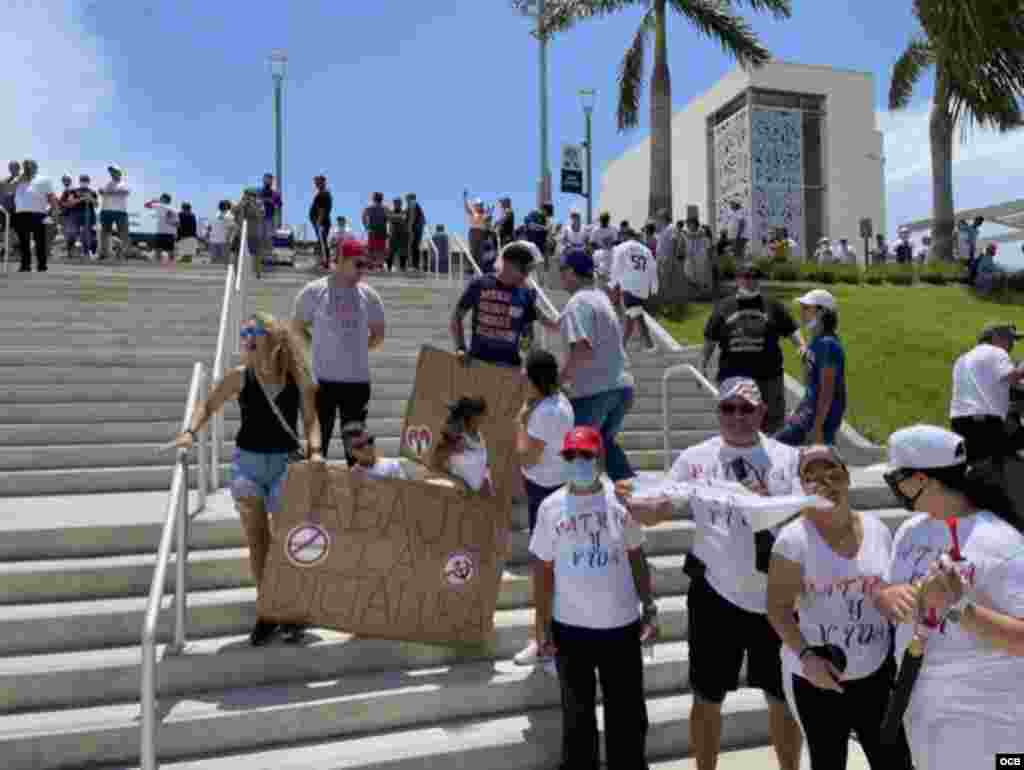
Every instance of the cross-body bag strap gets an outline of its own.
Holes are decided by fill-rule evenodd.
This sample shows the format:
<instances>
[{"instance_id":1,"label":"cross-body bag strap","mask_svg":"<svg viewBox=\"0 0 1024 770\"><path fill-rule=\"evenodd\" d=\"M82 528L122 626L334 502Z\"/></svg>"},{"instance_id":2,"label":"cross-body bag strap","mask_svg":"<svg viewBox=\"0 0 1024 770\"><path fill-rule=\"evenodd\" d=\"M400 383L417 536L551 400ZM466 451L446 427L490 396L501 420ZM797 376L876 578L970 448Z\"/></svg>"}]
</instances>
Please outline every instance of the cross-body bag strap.
<instances>
[{"instance_id":1,"label":"cross-body bag strap","mask_svg":"<svg viewBox=\"0 0 1024 770\"><path fill-rule=\"evenodd\" d=\"M302 450L302 442L297 434L286 421L275 401L270 395L254 369L250 369L253 377L259 386L265 398L284 429L293 439L296 443L298 448ZM285 386L287 388L287 380Z\"/></svg>"}]
</instances>

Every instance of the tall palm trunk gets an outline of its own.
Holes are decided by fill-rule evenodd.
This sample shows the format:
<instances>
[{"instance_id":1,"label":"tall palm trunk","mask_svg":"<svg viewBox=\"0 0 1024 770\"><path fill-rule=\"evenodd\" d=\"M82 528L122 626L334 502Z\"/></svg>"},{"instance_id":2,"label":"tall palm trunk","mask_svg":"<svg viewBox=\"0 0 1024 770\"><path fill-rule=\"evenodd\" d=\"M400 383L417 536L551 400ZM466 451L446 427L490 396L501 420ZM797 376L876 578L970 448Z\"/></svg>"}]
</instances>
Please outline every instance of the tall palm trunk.
<instances>
[{"instance_id":1,"label":"tall palm trunk","mask_svg":"<svg viewBox=\"0 0 1024 770\"><path fill-rule=\"evenodd\" d=\"M672 207L671 86L667 55L667 25L666 0L654 0L656 25L655 36L654 67L652 77L649 215L653 217L663 210L669 211L670 221L674 221Z\"/></svg>"},{"instance_id":2,"label":"tall palm trunk","mask_svg":"<svg viewBox=\"0 0 1024 770\"><path fill-rule=\"evenodd\" d=\"M950 113L948 84L940 62L936 76L936 91L930 121L930 139L933 197L933 220L931 254L932 259L943 261L953 261L954 202L953 198L952 169L954 122Z\"/></svg>"}]
</instances>

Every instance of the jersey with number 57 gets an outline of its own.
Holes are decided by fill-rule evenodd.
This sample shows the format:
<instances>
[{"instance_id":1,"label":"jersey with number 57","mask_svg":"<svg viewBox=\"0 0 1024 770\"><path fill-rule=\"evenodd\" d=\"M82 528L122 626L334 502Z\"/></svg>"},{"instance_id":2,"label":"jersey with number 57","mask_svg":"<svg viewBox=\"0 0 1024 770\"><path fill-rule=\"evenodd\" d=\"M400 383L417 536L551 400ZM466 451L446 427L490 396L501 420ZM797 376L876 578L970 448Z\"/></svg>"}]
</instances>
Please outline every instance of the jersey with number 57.
<instances>
[{"instance_id":1,"label":"jersey with number 57","mask_svg":"<svg viewBox=\"0 0 1024 770\"><path fill-rule=\"evenodd\" d=\"M645 299L658 292L658 273L656 261L651 251L639 241L628 240L613 249L610 286L617 287L641 299Z\"/></svg>"}]
</instances>

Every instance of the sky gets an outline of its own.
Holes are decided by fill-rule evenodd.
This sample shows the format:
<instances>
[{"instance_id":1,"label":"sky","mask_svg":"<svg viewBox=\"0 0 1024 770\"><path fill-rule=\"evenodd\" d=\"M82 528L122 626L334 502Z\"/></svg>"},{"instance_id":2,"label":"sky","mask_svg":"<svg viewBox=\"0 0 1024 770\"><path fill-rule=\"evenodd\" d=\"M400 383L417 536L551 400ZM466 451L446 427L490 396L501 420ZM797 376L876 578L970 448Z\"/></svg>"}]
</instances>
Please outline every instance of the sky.
<instances>
[{"instance_id":1,"label":"sky","mask_svg":"<svg viewBox=\"0 0 1024 770\"><path fill-rule=\"evenodd\" d=\"M273 101L268 55L277 48L289 55L284 98L284 194L287 222L305 223L315 173L327 174L337 213L357 218L372 190L390 197L416 191L430 223L463 230L462 190L490 201L509 194L520 216L534 206L539 172L538 55L530 21L512 10L507 0L383 0L373 3L292 0L271 14L263 2L176 0L8 0L0 35L6 66L0 89L5 118L0 123L0 153L12 158L36 157L44 177L85 172L102 181L109 162L123 166L134 191L132 209L165 191L208 216L220 198L235 198L274 166ZM900 222L930 216L931 200L927 118L932 82L923 80L909 109L892 115L885 108L892 65L916 29L908 0L793 0L793 19L782 21L747 13L757 34L777 59L874 73L878 127L885 132L888 224L891 236ZM605 165L648 135L646 91L638 129L619 134L615 124L617 68L641 15L637 9L587 22L553 40L549 54L549 153L556 188L560 145L583 139L584 121L577 91L591 87L598 91L593 124L595 181ZM1019 198L1024 171L1024 131L1004 136L978 131L955 150L955 205L967 208ZM735 66L714 43L700 38L677 16L668 27L674 109L681 109ZM555 193L559 213L585 200Z\"/></svg>"}]
</instances>

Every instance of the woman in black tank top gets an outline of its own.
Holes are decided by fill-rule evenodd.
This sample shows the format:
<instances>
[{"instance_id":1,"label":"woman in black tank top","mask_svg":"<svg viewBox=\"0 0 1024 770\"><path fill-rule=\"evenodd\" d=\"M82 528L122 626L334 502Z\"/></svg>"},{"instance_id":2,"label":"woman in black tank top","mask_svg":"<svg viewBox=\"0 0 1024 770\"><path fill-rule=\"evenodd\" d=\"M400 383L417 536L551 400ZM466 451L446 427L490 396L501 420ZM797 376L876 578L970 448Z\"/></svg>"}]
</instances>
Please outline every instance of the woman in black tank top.
<instances>
[{"instance_id":1,"label":"woman in black tank top","mask_svg":"<svg viewBox=\"0 0 1024 770\"><path fill-rule=\"evenodd\" d=\"M238 399L241 410L241 426L236 435L236 446L232 460L232 492L248 541L252 574L259 590L270 540L269 515L277 510L282 483L286 475L289 455L298 448L313 462L323 462L315 398L315 387L308 372L301 343L284 323L267 314L255 314L242 326L242 365L231 370L215 386L209 398L199 405L189 430L177 436L176 443L179 448L191 448L196 433L229 401ZM249 636L255 646L266 644L278 630L275 624L259 619ZM282 627L288 641L298 642L303 636L299 626ZM300 402L307 442L301 442L298 421Z\"/></svg>"}]
</instances>

